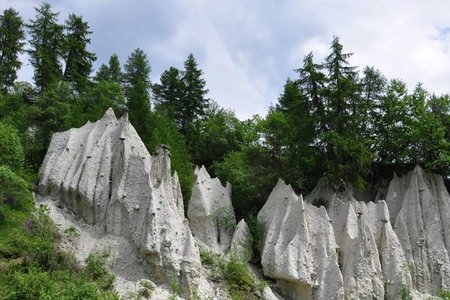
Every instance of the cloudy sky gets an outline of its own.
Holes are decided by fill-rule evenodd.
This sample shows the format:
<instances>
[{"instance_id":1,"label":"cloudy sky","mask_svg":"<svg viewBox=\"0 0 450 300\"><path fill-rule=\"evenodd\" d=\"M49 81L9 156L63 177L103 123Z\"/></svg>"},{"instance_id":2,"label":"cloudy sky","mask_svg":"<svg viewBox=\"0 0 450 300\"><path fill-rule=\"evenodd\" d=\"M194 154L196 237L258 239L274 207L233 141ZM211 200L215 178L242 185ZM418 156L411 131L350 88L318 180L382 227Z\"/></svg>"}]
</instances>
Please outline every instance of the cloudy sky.
<instances>
[{"instance_id":1,"label":"cloudy sky","mask_svg":"<svg viewBox=\"0 0 450 300\"><path fill-rule=\"evenodd\" d=\"M59 19L62 23L70 13L81 15L89 24L93 33L90 49L99 56L95 66L106 63L112 53L117 53L123 64L133 49L140 47L147 53L152 69L152 81L157 82L162 72L172 66L182 68L188 53L193 53L204 73L210 98L215 99L220 105L234 110L240 118L250 117L254 114L265 114L269 105L275 103L288 77L295 78L296 74L293 70L299 67L303 56L312 51L319 62L329 51L329 45L334 35L339 36L345 51L355 53L349 62L362 68L367 65L378 67L388 78L400 78L407 82L410 89L419 81L430 91L440 94L450 92L450 1L434 0L401 1L397 0L280 0L276 1L264 0L168 0L164 1L148 0L56 0L51 2L54 11L60 11ZM42 1L32 0L0 0L0 9L15 8L26 21L35 17L34 7L38 7ZM19 74L20 80L30 80L33 72L29 66L24 66Z\"/></svg>"}]
</instances>

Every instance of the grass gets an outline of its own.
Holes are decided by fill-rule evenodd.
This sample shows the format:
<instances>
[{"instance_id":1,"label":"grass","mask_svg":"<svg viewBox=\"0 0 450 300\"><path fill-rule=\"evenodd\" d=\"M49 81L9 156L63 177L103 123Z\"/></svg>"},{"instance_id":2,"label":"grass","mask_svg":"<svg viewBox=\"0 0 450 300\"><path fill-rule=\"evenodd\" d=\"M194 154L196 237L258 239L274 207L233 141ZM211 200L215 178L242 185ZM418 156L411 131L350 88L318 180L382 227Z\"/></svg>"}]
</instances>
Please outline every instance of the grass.
<instances>
[{"instance_id":1,"label":"grass","mask_svg":"<svg viewBox=\"0 0 450 300\"><path fill-rule=\"evenodd\" d=\"M224 282L233 300L246 300L259 299L255 296L255 292L260 291L266 286L265 282L259 280L251 271L247 262L240 261L232 252L227 259L222 258L221 256L205 249L200 249L200 256L202 264L208 269L211 270L212 280L218 282Z\"/></svg>"},{"instance_id":2,"label":"grass","mask_svg":"<svg viewBox=\"0 0 450 300\"><path fill-rule=\"evenodd\" d=\"M3 191L12 190L14 186L14 194L20 201L20 206L5 200L11 194L0 193L0 205L2 209L3 217L0 223L0 300L65 299L120 299L112 290L113 276L106 267L106 257L102 254L92 254L87 260L84 268L77 263L73 255L59 249L58 244L60 236L54 224L48 214L48 209L44 206L34 208L34 201L28 183L6 187L4 185L9 183L2 180L0 187ZM27 174L27 181L32 182L36 176L32 174ZM65 234L76 234L76 231L70 230ZM16 179L6 173L11 178Z\"/></svg>"}]
</instances>

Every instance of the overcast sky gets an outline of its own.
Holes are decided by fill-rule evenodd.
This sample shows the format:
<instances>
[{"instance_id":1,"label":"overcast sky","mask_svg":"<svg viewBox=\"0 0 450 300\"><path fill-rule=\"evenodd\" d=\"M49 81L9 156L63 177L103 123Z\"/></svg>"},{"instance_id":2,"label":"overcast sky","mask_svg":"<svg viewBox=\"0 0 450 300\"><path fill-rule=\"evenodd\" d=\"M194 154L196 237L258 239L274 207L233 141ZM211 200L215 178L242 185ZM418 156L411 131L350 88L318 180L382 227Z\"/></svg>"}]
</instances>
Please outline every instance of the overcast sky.
<instances>
[{"instance_id":1,"label":"overcast sky","mask_svg":"<svg viewBox=\"0 0 450 300\"><path fill-rule=\"evenodd\" d=\"M71 12L83 16L93 31L90 50L97 54L96 68L102 63L106 63L112 53L117 53L123 64L133 49L140 47L147 53L152 69L151 77L153 82L157 82L162 72L171 66L182 68L188 53L193 53L203 71L210 97L224 107L231 108L241 118L247 118L255 114L264 115L269 105L275 104L287 77L296 78L294 70L299 67L303 56L312 51L319 62L329 51L329 45L334 35L339 36L345 52L354 52L350 62L361 69L367 65L380 69L386 77L403 79L411 90L419 80L427 90L440 94L450 92L450 1L436 0L401 1L389 0L324 0L285 0L272 1L266 0L167 0L163 1L149 0L50 0L54 11L60 11L59 17L61 24ZM26 22L35 16L34 8L40 5L42 1L30 0L0 0L0 9L15 8ZM27 60L19 75L19 80L32 80L32 71Z\"/></svg>"}]
</instances>

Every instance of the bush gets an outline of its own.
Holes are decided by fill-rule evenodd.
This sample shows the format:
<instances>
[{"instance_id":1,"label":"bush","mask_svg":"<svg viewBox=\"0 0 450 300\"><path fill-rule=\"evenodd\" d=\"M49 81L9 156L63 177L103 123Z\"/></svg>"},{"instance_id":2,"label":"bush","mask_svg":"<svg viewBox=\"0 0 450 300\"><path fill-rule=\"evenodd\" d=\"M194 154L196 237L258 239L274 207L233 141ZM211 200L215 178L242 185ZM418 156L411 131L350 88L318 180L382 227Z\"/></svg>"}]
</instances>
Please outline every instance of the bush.
<instances>
[{"instance_id":1,"label":"bush","mask_svg":"<svg viewBox=\"0 0 450 300\"><path fill-rule=\"evenodd\" d=\"M88 277L93 280L97 282L102 289L106 290L111 289L114 282L115 278L114 274L112 274L106 264L108 259L110 255L109 251L104 250L102 251L97 251L92 253L86 258L85 263L86 261L86 266L85 270Z\"/></svg>"},{"instance_id":2,"label":"bush","mask_svg":"<svg viewBox=\"0 0 450 300\"><path fill-rule=\"evenodd\" d=\"M200 249L200 256L202 265L211 270L211 276L213 276L212 280L217 281L224 281L232 299L233 300L245 300L258 299L254 296L254 292L259 291L264 287L265 282L259 281L251 271L247 263L239 260L232 252L227 259L223 259L220 255L204 249Z\"/></svg>"},{"instance_id":3,"label":"bush","mask_svg":"<svg viewBox=\"0 0 450 300\"><path fill-rule=\"evenodd\" d=\"M450 291L439 291L438 293L438 297L441 299L446 300L450 300Z\"/></svg>"},{"instance_id":4,"label":"bush","mask_svg":"<svg viewBox=\"0 0 450 300\"><path fill-rule=\"evenodd\" d=\"M12 171L9 167L4 165L0 165L0 207L2 204L6 204L16 208L31 204L33 202L33 198L31 193L28 187L28 183L21 178Z\"/></svg>"},{"instance_id":5,"label":"bush","mask_svg":"<svg viewBox=\"0 0 450 300\"><path fill-rule=\"evenodd\" d=\"M17 132L15 128L9 125L0 123L0 165L4 165L8 166L12 169L17 170L21 169L23 167L24 157L24 151L22 146Z\"/></svg>"}]
</instances>

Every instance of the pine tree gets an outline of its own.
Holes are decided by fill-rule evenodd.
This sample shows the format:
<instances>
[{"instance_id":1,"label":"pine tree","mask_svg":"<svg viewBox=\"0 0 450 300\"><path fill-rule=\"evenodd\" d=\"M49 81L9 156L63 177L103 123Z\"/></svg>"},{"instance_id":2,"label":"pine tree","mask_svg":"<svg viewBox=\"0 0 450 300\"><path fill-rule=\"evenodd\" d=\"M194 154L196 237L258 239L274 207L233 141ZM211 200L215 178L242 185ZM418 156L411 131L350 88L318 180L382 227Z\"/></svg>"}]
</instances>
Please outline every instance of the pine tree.
<instances>
[{"instance_id":1,"label":"pine tree","mask_svg":"<svg viewBox=\"0 0 450 300\"><path fill-rule=\"evenodd\" d=\"M83 21L82 17L70 14L65 26L66 34L64 54L66 64L64 74L64 79L73 84L76 90L81 91L85 90L90 83L89 78L92 71L92 66L96 58L95 54L90 52L86 49L88 44L90 44L90 38L88 37L92 32L90 31L87 23Z\"/></svg>"},{"instance_id":2,"label":"pine tree","mask_svg":"<svg viewBox=\"0 0 450 300\"><path fill-rule=\"evenodd\" d=\"M17 70L21 67L21 63L17 56L23 52L24 38L23 20L14 9L11 8L4 11L2 16L0 14L0 90L6 92L8 88L12 86L17 77Z\"/></svg>"},{"instance_id":3,"label":"pine tree","mask_svg":"<svg viewBox=\"0 0 450 300\"><path fill-rule=\"evenodd\" d=\"M151 69L146 55L141 49L137 48L131 54L128 58L125 67L124 81L125 83L125 92L127 99L129 114L129 119L136 129L138 133L145 143L148 143L150 136L150 121L151 116L150 111L150 95L149 97L150 81L149 75Z\"/></svg>"},{"instance_id":4,"label":"pine tree","mask_svg":"<svg viewBox=\"0 0 450 300\"><path fill-rule=\"evenodd\" d=\"M109 60L109 65L102 64L99 69L95 77L96 82L105 81L121 84L123 83L124 75L122 71L119 59L117 55L118 54L112 54Z\"/></svg>"},{"instance_id":5,"label":"pine tree","mask_svg":"<svg viewBox=\"0 0 450 300\"><path fill-rule=\"evenodd\" d=\"M112 54L109 60L109 68L108 66L109 74L109 81L121 84L123 80L123 74L118 56L114 53L115 54Z\"/></svg>"},{"instance_id":6,"label":"pine tree","mask_svg":"<svg viewBox=\"0 0 450 300\"><path fill-rule=\"evenodd\" d=\"M51 6L47 3L43 3L39 8L35 8L37 13L35 19L28 25L30 37L30 43L31 49L28 51L30 56L30 61L34 68L34 82L41 92L53 82L60 80L62 75L60 59L63 54L63 43L64 39L63 32L63 27L57 23L57 17L59 13L55 13L51 11Z\"/></svg>"},{"instance_id":7,"label":"pine tree","mask_svg":"<svg viewBox=\"0 0 450 300\"><path fill-rule=\"evenodd\" d=\"M160 84L154 84L153 87L154 100L156 104L160 105L169 115L175 118L178 124L180 124L183 117L181 113L182 109L181 105L184 97L185 89L184 84L181 77L181 72L176 68L170 66L169 70L164 71L160 79Z\"/></svg>"},{"instance_id":8,"label":"pine tree","mask_svg":"<svg viewBox=\"0 0 450 300\"><path fill-rule=\"evenodd\" d=\"M355 117L357 112L356 90L357 86L356 82L357 74L354 67L349 65L348 59L351 57L352 53L343 53L343 47L340 43L338 38L335 36L331 44L331 53L326 57L325 67L328 72L328 84L327 89L330 112L329 120L332 131L333 130L340 134L344 133L346 125L349 125L350 117Z\"/></svg>"},{"instance_id":9,"label":"pine tree","mask_svg":"<svg viewBox=\"0 0 450 300\"><path fill-rule=\"evenodd\" d=\"M326 124L325 107L327 104L324 95L326 80L326 76L322 71L323 65L314 63L313 58L313 54L309 53L303 60L303 66L296 70L299 75L298 83L308 100L310 113L314 120L315 128L316 131L322 133L326 131Z\"/></svg>"},{"instance_id":10,"label":"pine tree","mask_svg":"<svg viewBox=\"0 0 450 300\"><path fill-rule=\"evenodd\" d=\"M188 129L196 119L205 115L205 111L208 106L209 99L205 97L208 91L205 87L205 81L202 77L203 71L199 69L193 54L190 54L184 64L184 70L182 75L182 79L185 90L184 95L182 99L180 125L180 129L183 134L186 134Z\"/></svg>"}]
</instances>

